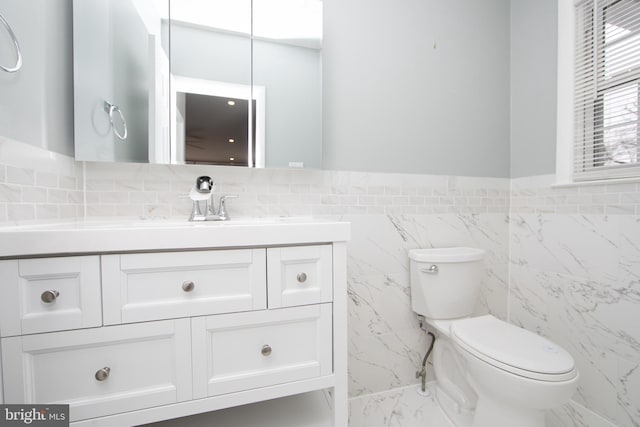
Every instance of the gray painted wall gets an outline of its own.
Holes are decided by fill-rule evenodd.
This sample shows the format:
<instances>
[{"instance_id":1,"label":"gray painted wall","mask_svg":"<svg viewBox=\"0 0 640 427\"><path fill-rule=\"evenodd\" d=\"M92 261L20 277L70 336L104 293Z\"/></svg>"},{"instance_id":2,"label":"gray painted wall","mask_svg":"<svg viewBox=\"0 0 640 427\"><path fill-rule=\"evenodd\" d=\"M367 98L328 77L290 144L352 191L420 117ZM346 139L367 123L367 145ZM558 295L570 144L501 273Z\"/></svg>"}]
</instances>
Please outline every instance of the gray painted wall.
<instances>
[{"instance_id":1,"label":"gray painted wall","mask_svg":"<svg viewBox=\"0 0 640 427\"><path fill-rule=\"evenodd\" d=\"M509 177L509 0L401 0L325 0L324 79L324 167L328 169L499 177Z\"/></svg>"},{"instance_id":2,"label":"gray painted wall","mask_svg":"<svg viewBox=\"0 0 640 427\"><path fill-rule=\"evenodd\" d=\"M557 0L511 0L511 143L510 176L514 178L528 176L555 173L556 122L557 24Z\"/></svg>"}]
</instances>

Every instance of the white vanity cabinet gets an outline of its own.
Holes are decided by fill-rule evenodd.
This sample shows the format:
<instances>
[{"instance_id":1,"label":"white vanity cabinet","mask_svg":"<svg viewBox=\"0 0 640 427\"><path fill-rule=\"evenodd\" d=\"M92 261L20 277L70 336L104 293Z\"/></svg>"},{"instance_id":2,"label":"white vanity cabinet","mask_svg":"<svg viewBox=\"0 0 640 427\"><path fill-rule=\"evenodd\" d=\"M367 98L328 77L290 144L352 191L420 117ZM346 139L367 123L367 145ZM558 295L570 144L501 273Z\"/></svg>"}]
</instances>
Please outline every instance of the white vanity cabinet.
<instances>
[{"instance_id":1,"label":"white vanity cabinet","mask_svg":"<svg viewBox=\"0 0 640 427\"><path fill-rule=\"evenodd\" d=\"M198 398L218 395L261 387L330 375L332 371L332 304L319 304L294 308L230 314L195 318L192 322L194 378L194 397Z\"/></svg>"},{"instance_id":2,"label":"white vanity cabinet","mask_svg":"<svg viewBox=\"0 0 640 427\"><path fill-rule=\"evenodd\" d=\"M102 256L102 273L104 312L104 323L108 325L169 318L266 309L266 258L264 249L244 249L108 255Z\"/></svg>"},{"instance_id":3,"label":"white vanity cabinet","mask_svg":"<svg viewBox=\"0 0 640 427\"><path fill-rule=\"evenodd\" d=\"M2 361L4 376L6 403L69 403L71 420L75 421L188 400L192 397L191 379L190 324L189 319L168 320L111 327L97 328L13 337L2 339Z\"/></svg>"},{"instance_id":4,"label":"white vanity cabinet","mask_svg":"<svg viewBox=\"0 0 640 427\"><path fill-rule=\"evenodd\" d=\"M34 258L5 256L0 261L0 277L6 298L1 299L0 331L3 403L30 404L69 403L72 426L117 426L138 425L314 391L323 390L331 404L331 426L347 426L346 335L346 262L345 243L348 238L348 224L337 223L333 241L325 240L323 229L302 238L295 232L288 242L278 241L271 245L273 233L258 228L251 244L242 239L215 246L195 240L191 247L181 243L174 249L147 247L132 251L111 249L85 255L79 250L72 254L24 254Z\"/></svg>"},{"instance_id":5,"label":"white vanity cabinet","mask_svg":"<svg viewBox=\"0 0 640 427\"><path fill-rule=\"evenodd\" d=\"M268 249L268 299L270 308L293 306L325 302L331 302L333 298L332 263L332 247L328 245L316 245L303 247L281 247Z\"/></svg>"},{"instance_id":6,"label":"white vanity cabinet","mask_svg":"<svg viewBox=\"0 0 640 427\"><path fill-rule=\"evenodd\" d=\"M77 257L0 260L0 275L3 296L0 300L0 337L72 329L102 326L100 271L100 258L96 256L79 256Z\"/></svg>"}]
</instances>

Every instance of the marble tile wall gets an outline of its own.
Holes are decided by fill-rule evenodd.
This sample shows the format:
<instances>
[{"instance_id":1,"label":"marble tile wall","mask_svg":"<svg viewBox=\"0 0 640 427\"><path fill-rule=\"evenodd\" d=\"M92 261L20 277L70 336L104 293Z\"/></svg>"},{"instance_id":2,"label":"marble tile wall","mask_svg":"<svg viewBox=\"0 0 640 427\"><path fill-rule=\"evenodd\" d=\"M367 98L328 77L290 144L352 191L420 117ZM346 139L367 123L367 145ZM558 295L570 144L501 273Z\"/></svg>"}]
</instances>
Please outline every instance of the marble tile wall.
<instances>
[{"instance_id":1,"label":"marble tile wall","mask_svg":"<svg viewBox=\"0 0 640 427\"><path fill-rule=\"evenodd\" d=\"M573 402L553 415L554 425L571 426L611 426L628 427L640 425L640 303L640 188L637 183L611 184L556 188L551 187L553 176L512 180L512 200L510 222L510 321L547 336L567 348L576 360L582 378Z\"/></svg>"}]
</instances>

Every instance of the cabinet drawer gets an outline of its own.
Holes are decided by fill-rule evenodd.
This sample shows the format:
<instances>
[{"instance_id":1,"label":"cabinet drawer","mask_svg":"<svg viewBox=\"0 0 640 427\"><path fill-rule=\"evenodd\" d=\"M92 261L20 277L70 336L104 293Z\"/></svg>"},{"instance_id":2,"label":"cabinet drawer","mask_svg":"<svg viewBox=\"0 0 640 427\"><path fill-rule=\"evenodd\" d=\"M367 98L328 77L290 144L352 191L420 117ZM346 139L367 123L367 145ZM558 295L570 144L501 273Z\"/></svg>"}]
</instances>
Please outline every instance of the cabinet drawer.
<instances>
[{"instance_id":1,"label":"cabinet drawer","mask_svg":"<svg viewBox=\"0 0 640 427\"><path fill-rule=\"evenodd\" d=\"M2 338L5 403L25 404L70 403L70 419L74 421L188 400L192 395L189 318L170 321L164 321L17 337Z\"/></svg>"},{"instance_id":2,"label":"cabinet drawer","mask_svg":"<svg viewBox=\"0 0 640 427\"><path fill-rule=\"evenodd\" d=\"M203 317L192 319L194 398L200 398L332 374L332 304L322 304L291 308Z\"/></svg>"},{"instance_id":3,"label":"cabinet drawer","mask_svg":"<svg viewBox=\"0 0 640 427\"><path fill-rule=\"evenodd\" d=\"M48 258L0 261L0 274L3 296L0 300L0 337L100 326L102 321L100 285L100 272L99 257L95 256Z\"/></svg>"},{"instance_id":4,"label":"cabinet drawer","mask_svg":"<svg viewBox=\"0 0 640 427\"><path fill-rule=\"evenodd\" d=\"M266 305L266 260L265 249L248 249L244 250L229 250L113 255L103 256L103 307L105 324L113 324L169 318L264 309Z\"/></svg>"},{"instance_id":5,"label":"cabinet drawer","mask_svg":"<svg viewBox=\"0 0 640 427\"><path fill-rule=\"evenodd\" d=\"M273 308L302 305L328 302L332 301L332 245L317 245L311 246L269 248L267 253L268 265L268 280L269 284L268 299L268 308Z\"/></svg>"}]
</instances>

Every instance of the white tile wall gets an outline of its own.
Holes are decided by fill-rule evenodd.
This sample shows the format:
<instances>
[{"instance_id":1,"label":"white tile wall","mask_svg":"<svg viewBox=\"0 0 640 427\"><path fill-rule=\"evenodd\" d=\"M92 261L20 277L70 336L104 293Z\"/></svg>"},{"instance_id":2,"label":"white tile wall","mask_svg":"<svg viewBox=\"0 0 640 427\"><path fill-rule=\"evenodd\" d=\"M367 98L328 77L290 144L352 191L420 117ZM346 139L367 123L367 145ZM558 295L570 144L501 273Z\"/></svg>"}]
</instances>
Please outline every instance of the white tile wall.
<instances>
[{"instance_id":1,"label":"white tile wall","mask_svg":"<svg viewBox=\"0 0 640 427\"><path fill-rule=\"evenodd\" d=\"M197 175L211 175L218 184L217 193L240 195L228 204L231 217L314 216L338 218L352 222L352 239L348 247L350 392L354 409L366 404L386 408L380 397L389 395L394 403L408 385L416 383L415 371L428 344L411 311L407 251L412 248L463 245L479 246L487 250L487 275L477 313L489 312L547 336L566 346L576 359L583 378L574 402L548 415L550 426L640 426L640 336L636 325L640 324L640 189L637 183L554 188L552 175L511 180L504 179L300 170L262 170L221 167L78 163L69 158L0 139L0 224L8 226L36 221L112 218L187 218L192 204L186 196Z\"/></svg>"},{"instance_id":2,"label":"white tile wall","mask_svg":"<svg viewBox=\"0 0 640 427\"><path fill-rule=\"evenodd\" d=\"M72 158L0 137L0 225L14 225L45 221L49 222L73 220L83 217L84 201L82 164L75 162Z\"/></svg>"},{"instance_id":3,"label":"white tile wall","mask_svg":"<svg viewBox=\"0 0 640 427\"><path fill-rule=\"evenodd\" d=\"M576 360L581 376L574 407L558 413L557 420L572 419L574 424L566 422L558 425L602 426L611 424L623 427L640 426L640 328L640 249L640 219L637 201L640 193L637 183L551 188L552 176L512 180L513 191L510 233L510 321L549 337L567 348Z\"/></svg>"},{"instance_id":4,"label":"white tile wall","mask_svg":"<svg viewBox=\"0 0 640 427\"><path fill-rule=\"evenodd\" d=\"M466 178L420 175L386 174L300 170L269 170L206 166L178 166L119 164L116 170L112 164L87 163L87 213L89 217L122 216L123 210L141 218L168 217L187 217L192 204L186 196L198 175L211 175L217 183L216 194L235 194L241 196L229 202L230 212L237 217L256 216L397 215L446 213L465 214L504 213L508 210L508 181L488 178Z\"/></svg>"}]
</instances>

